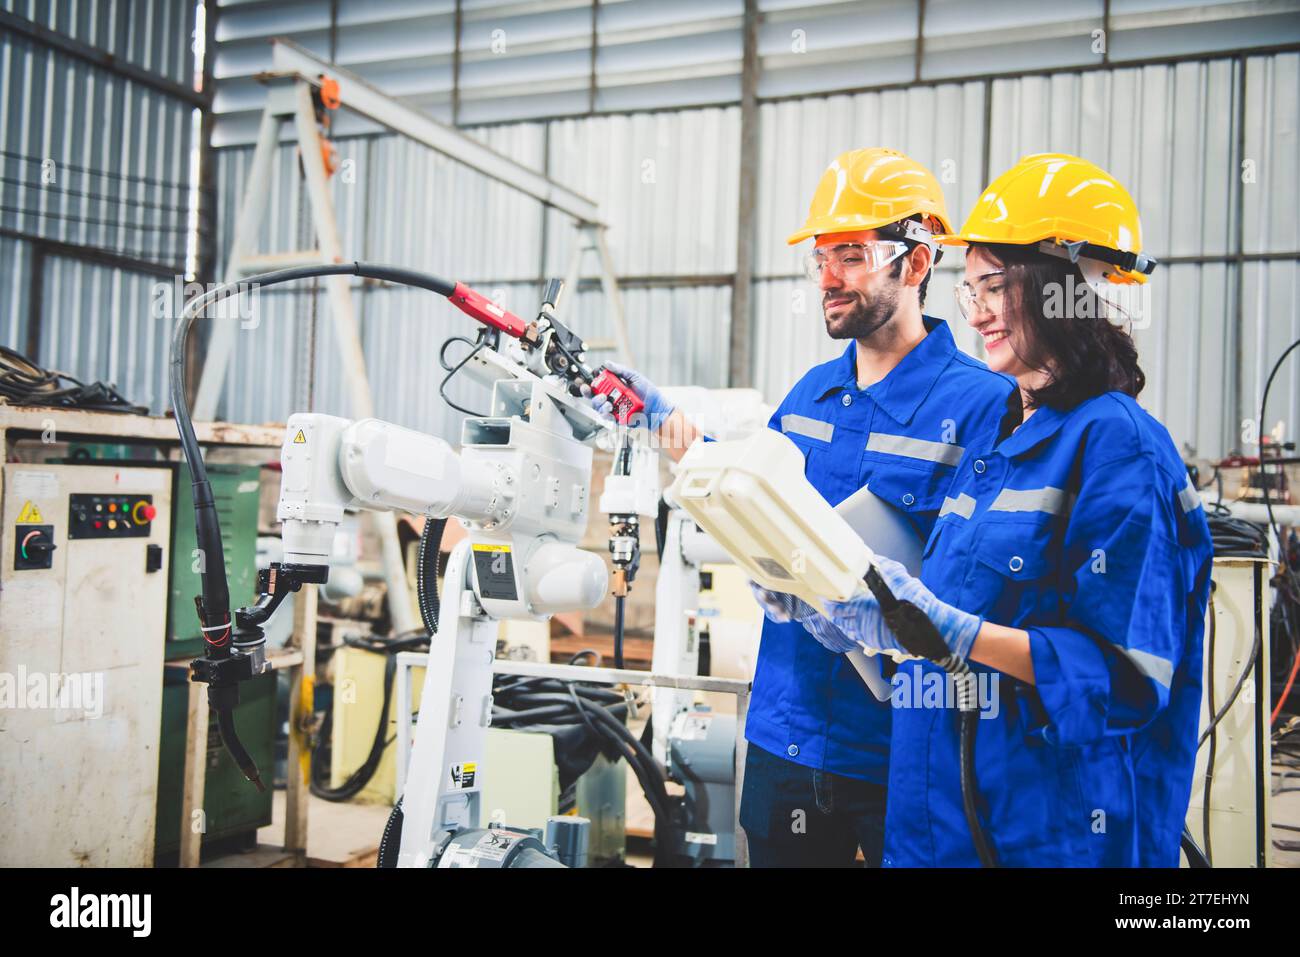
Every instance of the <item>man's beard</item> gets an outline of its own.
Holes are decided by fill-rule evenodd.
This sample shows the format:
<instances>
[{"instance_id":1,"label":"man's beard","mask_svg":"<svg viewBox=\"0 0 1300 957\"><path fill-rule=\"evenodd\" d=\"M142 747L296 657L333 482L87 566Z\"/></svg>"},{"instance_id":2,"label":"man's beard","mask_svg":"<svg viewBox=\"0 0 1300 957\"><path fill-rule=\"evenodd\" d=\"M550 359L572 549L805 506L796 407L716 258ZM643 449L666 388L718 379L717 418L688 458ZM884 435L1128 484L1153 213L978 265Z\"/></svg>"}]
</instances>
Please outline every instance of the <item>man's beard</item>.
<instances>
[{"instance_id":1,"label":"man's beard","mask_svg":"<svg viewBox=\"0 0 1300 957\"><path fill-rule=\"evenodd\" d=\"M866 339L888 323L893 317L898 307L898 292L896 288L890 288L879 292L868 301L859 293L850 293L855 301L846 314L842 313L834 321L824 315L827 331L832 339Z\"/></svg>"}]
</instances>

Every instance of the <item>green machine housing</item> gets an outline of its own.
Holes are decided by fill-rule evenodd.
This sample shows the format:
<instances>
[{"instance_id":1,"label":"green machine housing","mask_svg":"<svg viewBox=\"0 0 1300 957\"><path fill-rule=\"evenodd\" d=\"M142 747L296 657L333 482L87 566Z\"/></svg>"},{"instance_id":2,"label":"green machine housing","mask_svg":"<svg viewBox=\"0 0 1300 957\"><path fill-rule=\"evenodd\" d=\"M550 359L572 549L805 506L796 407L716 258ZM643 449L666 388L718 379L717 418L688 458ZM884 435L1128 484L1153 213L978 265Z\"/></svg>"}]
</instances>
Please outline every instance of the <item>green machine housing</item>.
<instances>
[{"instance_id":1,"label":"green machine housing","mask_svg":"<svg viewBox=\"0 0 1300 957\"><path fill-rule=\"evenodd\" d=\"M173 500L171 576L165 655L162 732L159 754L158 801L154 856L163 863L179 851L188 702L188 661L204 652L193 597L201 591L193 513L192 480L186 463L177 463ZM215 463L207 466L220 522L232 607L251 604L255 598L257 534L261 467ZM260 793L245 780L221 744L215 724L210 722L206 754L203 827L205 845L255 838L256 829L272 822L272 792ZM235 713L239 736L259 768L274 767L277 681L274 671L240 684L240 704Z\"/></svg>"},{"instance_id":2,"label":"green machine housing","mask_svg":"<svg viewBox=\"0 0 1300 957\"><path fill-rule=\"evenodd\" d=\"M256 545L259 507L260 467L228 464L208 464L207 468L222 532L222 541L232 609L250 604L256 599ZM203 654L203 643L194 603L201 586L193 512L192 479L186 463L178 463L173 498L173 538L166 660L197 657Z\"/></svg>"},{"instance_id":3,"label":"green machine housing","mask_svg":"<svg viewBox=\"0 0 1300 957\"><path fill-rule=\"evenodd\" d=\"M260 793L244 778L222 745L215 721L209 721L203 807L205 820L189 824L202 827L205 847L224 842L240 847L252 846L257 828L272 823L272 790ZM155 861L159 864L172 863L179 852L188 702L188 665L173 661L164 667L162 734L159 753L158 801L156 810ZM274 740L276 721L276 673L270 672L240 683L240 706L234 710L237 733L257 766L266 769L274 767Z\"/></svg>"}]
</instances>

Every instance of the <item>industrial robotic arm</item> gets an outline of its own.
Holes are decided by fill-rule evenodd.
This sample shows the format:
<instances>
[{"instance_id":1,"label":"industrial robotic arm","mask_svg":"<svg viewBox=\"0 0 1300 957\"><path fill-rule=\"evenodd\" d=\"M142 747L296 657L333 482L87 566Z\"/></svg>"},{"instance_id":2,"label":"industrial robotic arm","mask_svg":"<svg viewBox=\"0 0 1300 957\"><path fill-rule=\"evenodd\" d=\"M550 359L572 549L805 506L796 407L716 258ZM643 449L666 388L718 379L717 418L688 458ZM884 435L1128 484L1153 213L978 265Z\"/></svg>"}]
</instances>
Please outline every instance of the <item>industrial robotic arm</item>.
<instances>
[{"instance_id":1,"label":"industrial robotic arm","mask_svg":"<svg viewBox=\"0 0 1300 957\"><path fill-rule=\"evenodd\" d=\"M465 286L401 268L352 263L295 268L221 286L185 305L172 342L172 398L183 450L193 469L196 527L203 560L203 592L196 599L208 653L191 663L192 680L208 683L223 740L244 774L261 788L260 776L235 735L232 714L241 681L267 670L262 627L290 592L327 581L330 544L335 529L349 509L400 510L439 519L458 516L470 534L453 552L446 574L448 597L432 648L405 807L401 862L418 866L484 852L490 860L504 844L520 845L505 832L484 838L486 850L467 850L464 831L478 826L478 766L491 709L491 679L497 619L543 619L558 611L592 608L604 596L609 580L602 558L577 547L587 525L593 441L609 427L582 396L588 392L611 394L619 422L626 422L642 408L634 392L606 370L588 367L585 344L555 316L561 282L549 282L537 320L528 323ZM491 414L465 420L459 454L441 439L375 419L350 420L308 412L290 416L282 449L283 479L277 518L283 523L284 559L260 572L258 602L230 613L219 524L185 396L184 361L187 331L200 311L247 289L314 276L348 274L427 288L483 324L473 351L459 366L492 384Z\"/></svg>"}]
</instances>

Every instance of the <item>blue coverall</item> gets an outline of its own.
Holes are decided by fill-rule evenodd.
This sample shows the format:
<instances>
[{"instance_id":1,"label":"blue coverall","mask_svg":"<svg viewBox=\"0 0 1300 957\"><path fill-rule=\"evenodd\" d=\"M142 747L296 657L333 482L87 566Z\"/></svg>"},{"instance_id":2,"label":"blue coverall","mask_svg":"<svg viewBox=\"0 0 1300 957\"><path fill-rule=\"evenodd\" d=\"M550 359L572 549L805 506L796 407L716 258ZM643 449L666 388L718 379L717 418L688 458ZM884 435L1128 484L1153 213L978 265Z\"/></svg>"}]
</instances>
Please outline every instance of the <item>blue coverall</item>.
<instances>
[{"instance_id":1,"label":"blue coverall","mask_svg":"<svg viewBox=\"0 0 1300 957\"><path fill-rule=\"evenodd\" d=\"M968 444L925 548L921 580L941 600L997 624L1028 630L1035 681L1032 685L972 663L985 690L976 738L975 761L980 816L1000 864L1012 866L1178 866L1180 837L1191 788L1201 699L1202 641L1213 549L1203 508L1167 430L1127 395L1108 391L1068 411L1041 407L1010 435L1006 426ZM957 712L947 699L925 695L944 679L937 666L910 660L895 675L885 866L976 866L978 861L962 806Z\"/></svg>"},{"instance_id":2,"label":"blue coverall","mask_svg":"<svg viewBox=\"0 0 1300 957\"><path fill-rule=\"evenodd\" d=\"M856 382L856 345L850 341L841 357L811 369L786 396L771 418L770 426L787 435L805 454L807 480L833 505L866 486L910 517L923 540L934 522L966 442L997 425L1015 384L957 349L950 330L944 322L926 316L927 336L880 382L861 390ZM746 729L747 740L770 754L807 769L830 790L830 774L883 786L888 778L890 707L876 700L844 655L832 654L812 639L800 624L764 621ZM762 807L748 777L741 817L754 847L790 827L790 810L773 802ZM768 762L768 787L777 787L779 766ZM822 863L821 857L799 857L800 863ZM853 792L852 782L841 782L840 792ZM869 807L875 800L869 797L857 803Z\"/></svg>"}]
</instances>

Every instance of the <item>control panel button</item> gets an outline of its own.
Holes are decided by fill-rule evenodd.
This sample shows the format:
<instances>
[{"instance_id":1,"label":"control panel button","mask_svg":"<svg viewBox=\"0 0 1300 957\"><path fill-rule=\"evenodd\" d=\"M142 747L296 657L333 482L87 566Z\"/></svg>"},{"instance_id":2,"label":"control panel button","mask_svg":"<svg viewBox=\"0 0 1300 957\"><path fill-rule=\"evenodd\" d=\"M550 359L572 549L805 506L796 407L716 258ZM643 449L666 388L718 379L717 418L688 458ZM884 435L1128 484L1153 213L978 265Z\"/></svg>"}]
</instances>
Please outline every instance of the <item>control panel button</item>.
<instances>
[{"instance_id":1,"label":"control panel button","mask_svg":"<svg viewBox=\"0 0 1300 957\"><path fill-rule=\"evenodd\" d=\"M126 499L120 494L98 494L77 493L70 495L68 539L135 537L149 537L152 531L152 523L157 516L157 509L149 495L132 496Z\"/></svg>"}]
</instances>

